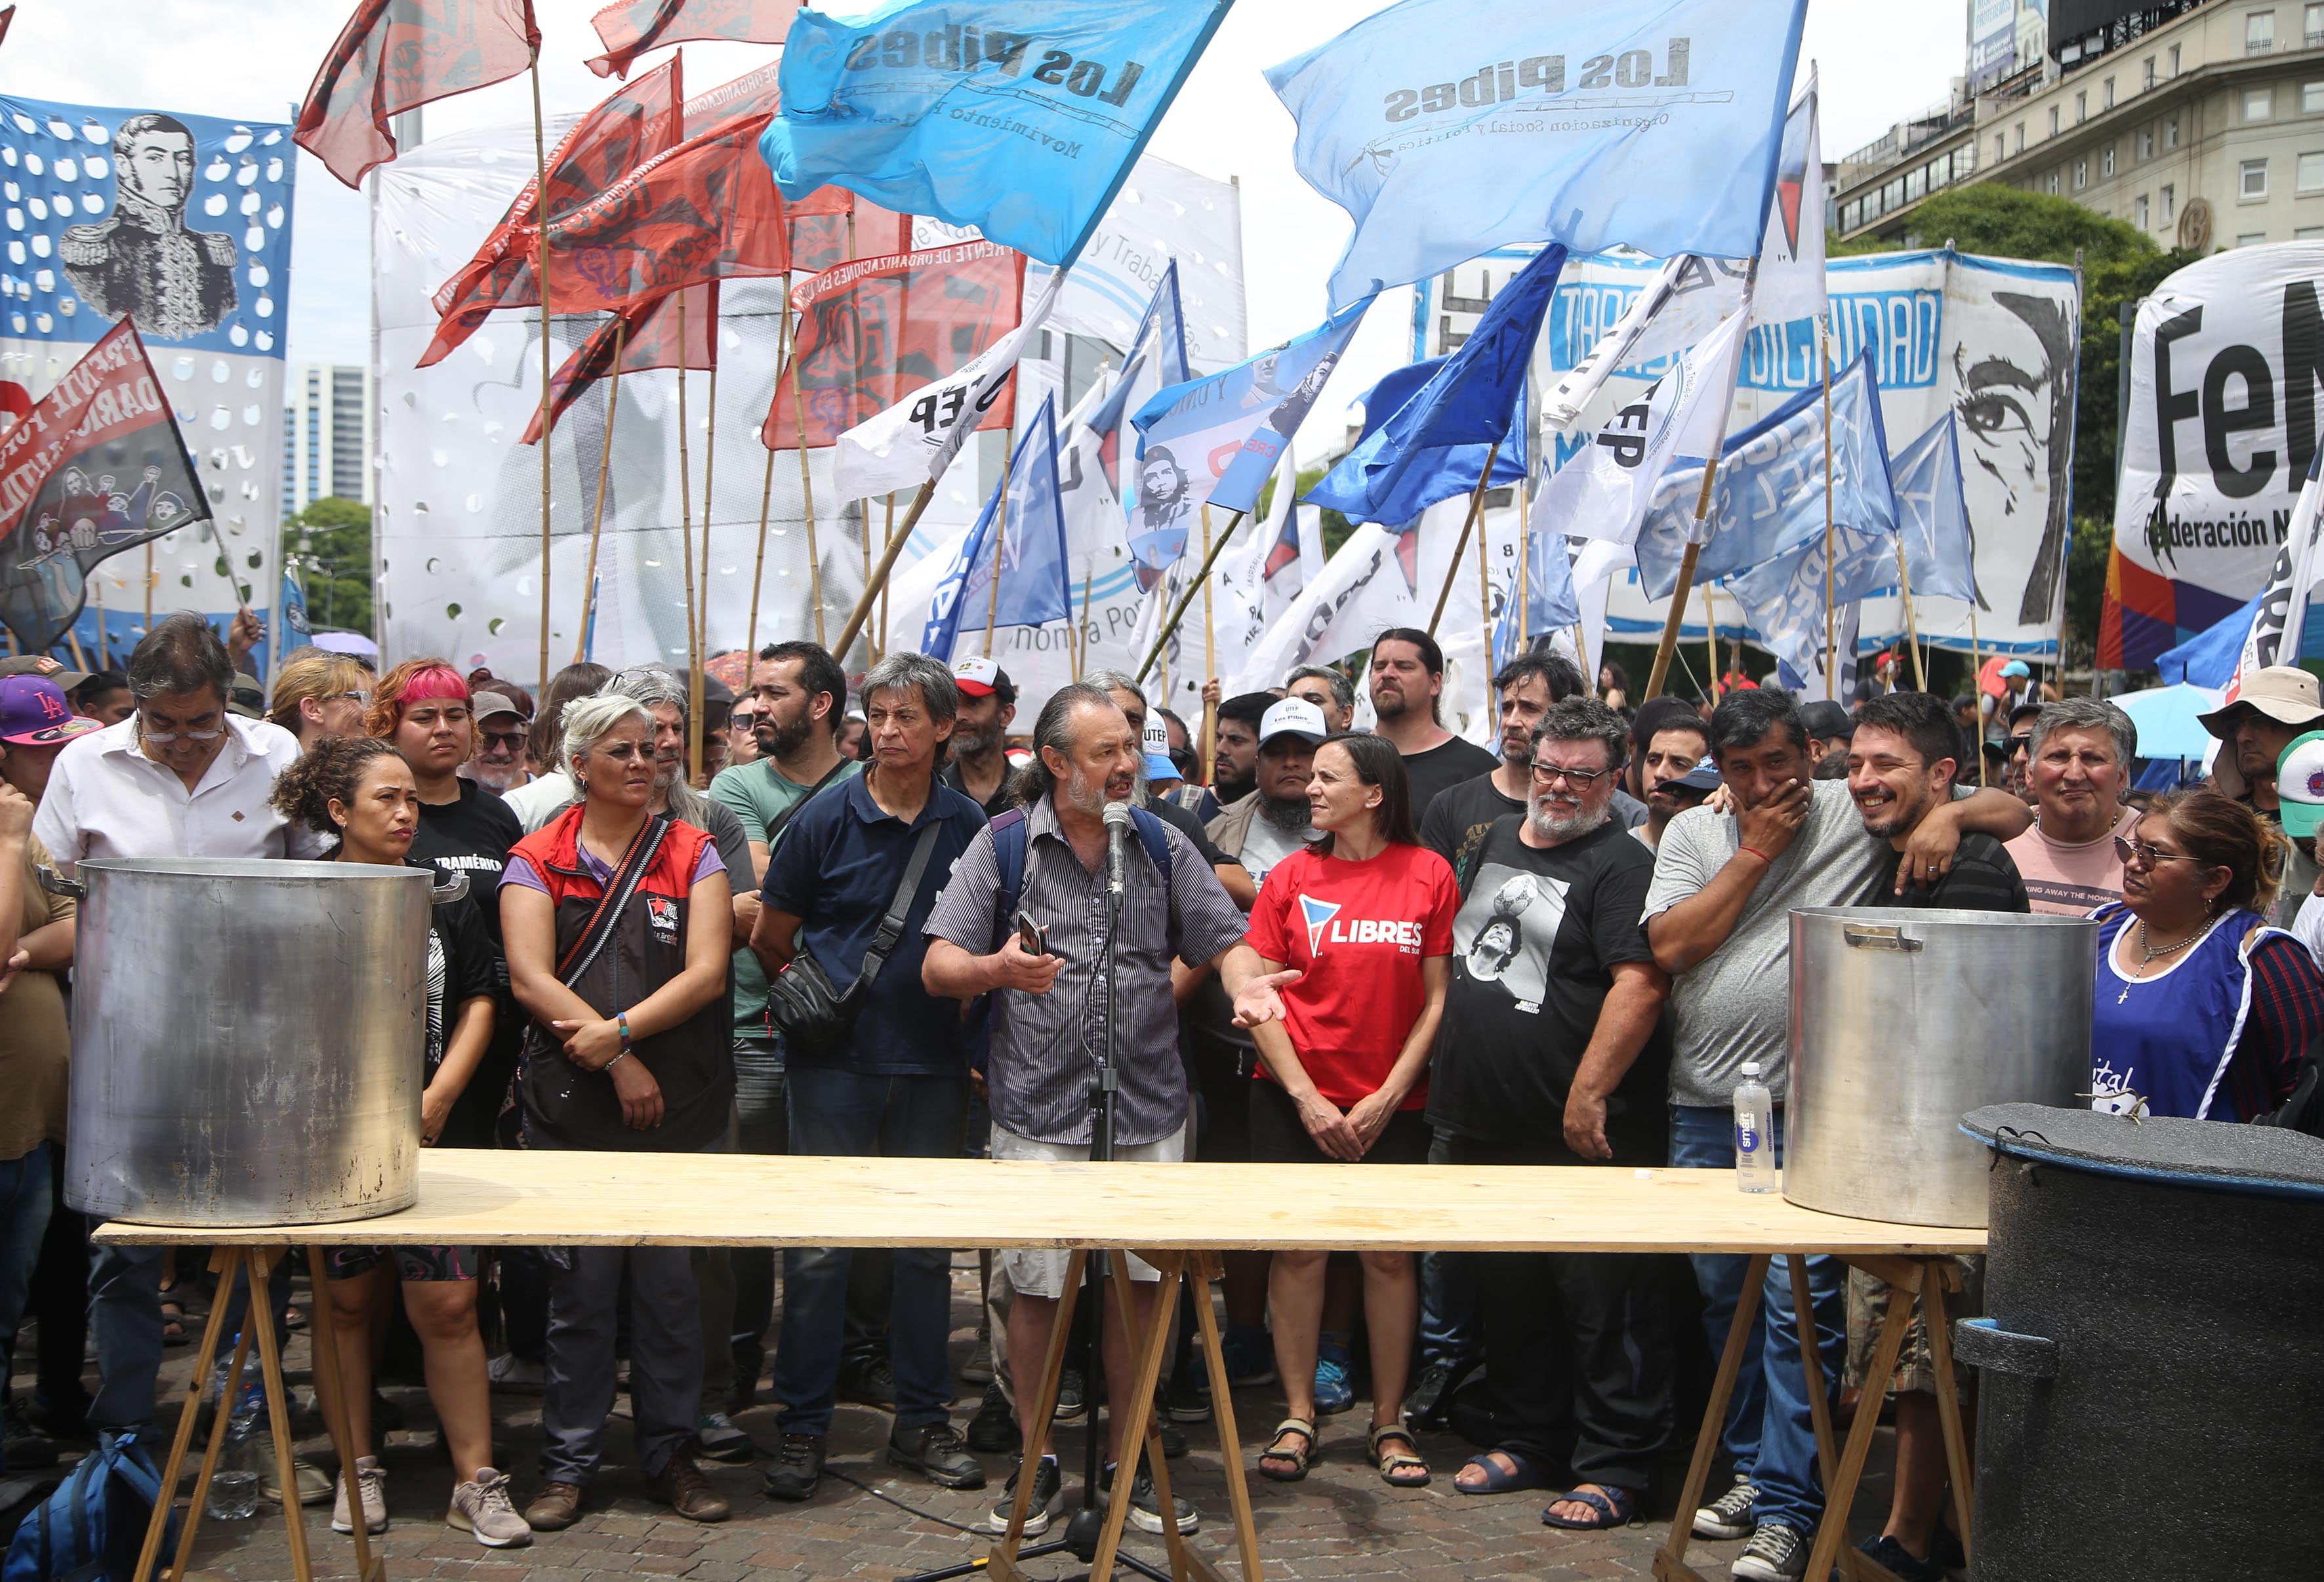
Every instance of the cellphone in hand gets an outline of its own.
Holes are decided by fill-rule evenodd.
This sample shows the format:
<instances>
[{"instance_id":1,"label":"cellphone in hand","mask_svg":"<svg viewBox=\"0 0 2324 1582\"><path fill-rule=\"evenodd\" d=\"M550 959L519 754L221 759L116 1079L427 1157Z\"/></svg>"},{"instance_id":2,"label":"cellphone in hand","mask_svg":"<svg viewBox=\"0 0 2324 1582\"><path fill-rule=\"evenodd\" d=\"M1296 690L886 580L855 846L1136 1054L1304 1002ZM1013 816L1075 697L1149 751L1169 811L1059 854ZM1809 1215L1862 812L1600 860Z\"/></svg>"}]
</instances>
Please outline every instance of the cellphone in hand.
<instances>
[{"instance_id":1,"label":"cellphone in hand","mask_svg":"<svg viewBox=\"0 0 2324 1582\"><path fill-rule=\"evenodd\" d=\"M1046 942L1047 925L1038 924L1020 906L1017 919L1019 940L1022 949L1028 954L1038 956L1047 954Z\"/></svg>"}]
</instances>

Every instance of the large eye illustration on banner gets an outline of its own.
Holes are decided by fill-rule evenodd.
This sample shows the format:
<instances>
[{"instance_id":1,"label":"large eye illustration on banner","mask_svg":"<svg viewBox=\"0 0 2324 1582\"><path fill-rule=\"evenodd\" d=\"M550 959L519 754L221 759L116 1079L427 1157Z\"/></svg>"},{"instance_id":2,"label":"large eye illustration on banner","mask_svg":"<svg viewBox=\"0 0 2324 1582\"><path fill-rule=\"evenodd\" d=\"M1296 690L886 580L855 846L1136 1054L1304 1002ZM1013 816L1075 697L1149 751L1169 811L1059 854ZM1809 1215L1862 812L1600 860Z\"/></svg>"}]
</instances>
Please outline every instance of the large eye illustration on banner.
<instances>
[{"instance_id":1,"label":"large eye illustration on banner","mask_svg":"<svg viewBox=\"0 0 2324 1582\"><path fill-rule=\"evenodd\" d=\"M1981 355L1971 362L1963 345L1954 346L1955 409L1961 422L1963 471L1971 536L2004 524L2023 532L2038 520L2040 536L2023 596L2014 617L2020 625L2046 626L2055 608L2070 520L2070 474L2077 332L2064 300L1999 290L1991 299L2009 317L1993 317ZM1980 575L1978 604L1990 610Z\"/></svg>"}]
</instances>

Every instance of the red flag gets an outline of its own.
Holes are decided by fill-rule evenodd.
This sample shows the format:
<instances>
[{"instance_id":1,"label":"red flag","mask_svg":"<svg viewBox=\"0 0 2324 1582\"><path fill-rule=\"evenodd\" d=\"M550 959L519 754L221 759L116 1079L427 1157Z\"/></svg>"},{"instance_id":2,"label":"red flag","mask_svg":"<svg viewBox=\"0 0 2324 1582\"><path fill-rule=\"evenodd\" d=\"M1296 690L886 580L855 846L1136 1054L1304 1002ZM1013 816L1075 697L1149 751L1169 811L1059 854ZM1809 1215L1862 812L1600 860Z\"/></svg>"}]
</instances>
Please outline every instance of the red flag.
<instances>
[{"instance_id":1,"label":"red flag","mask_svg":"<svg viewBox=\"0 0 2324 1582\"><path fill-rule=\"evenodd\" d=\"M825 187L787 206L791 219L790 249L793 270L816 272L853 258L866 258L908 251L911 244L910 218L866 201L843 187ZM709 90L686 104L686 124L693 135L720 130L742 119L778 112L779 60ZM854 216L854 246L848 246L848 218Z\"/></svg>"},{"instance_id":2,"label":"red flag","mask_svg":"<svg viewBox=\"0 0 2324 1582\"><path fill-rule=\"evenodd\" d=\"M548 226L551 308L558 312L613 311L708 280L780 275L788 271L788 215L756 143L769 118L760 115L694 138L622 176L595 198ZM529 238L516 251L529 258L533 249Z\"/></svg>"},{"instance_id":3,"label":"red flag","mask_svg":"<svg viewBox=\"0 0 2324 1582\"><path fill-rule=\"evenodd\" d=\"M4 43L8 31L13 23L16 9L15 5L11 5L0 11L0 43Z\"/></svg>"},{"instance_id":4,"label":"red flag","mask_svg":"<svg viewBox=\"0 0 2324 1582\"><path fill-rule=\"evenodd\" d=\"M797 324L793 353L779 381L761 437L768 449L796 449L802 431L794 385L804 393L805 440L809 448L834 445L841 432L892 405L909 391L954 373L1019 323L1025 255L985 240L844 263L804 281L790 293ZM1014 380L978 427L1004 431L1013 425Z\"/></svg>"},{"instance_id":5,"label":"red flag","mask_svg":"<svg viewBox=\"0 0 2324 1582\"><path fill-rule=\"evenodd\" d=\"M629 171L683 141L684 106L681 62L675 59L614 92L584 116L559 142L548 161L548 214L552 222L573 211ZM539 306L530 267L540 207L536 177L526 184L474 258L438 290L432 303L443 322L417 366L431 366L473 335L495 308ZM516 253L520 235L523 238L524 255Z\"/></svg>"},{"instance_id":6,"label":"red flag","mask_svg":"<svg viewBox=\"0 0 2324 1582\"><path fill-rule=\"evenodd\" d=\"M212 515L200 479L131 318L124 317L101 337L50 392L0 437L0 617L25 652L40 654L63 637L82 609L86 575L106 557Z\"/></svg>"},{"instance_id":7,"label":"red flag","mask_svg":"<svg viewBox=\"0 0 2324 1582\"><path fill-rule=\"evenodd\" d=\"M608 53L586 62L597 76L624 76L639 54L664 45L698 40L781 44L803 0L619 0L595 14L591 22Z\"/></svg>"},{"instance_id":8,"label":"red flag","mask_svg":"<svg viewBox=\"0 0 2324 1582\"><path fill-rule=\"evenodd\" d=\"M662 297L613 316L552 374L551 425L595 382L613 372L618 345L621 372L626 373L660 368L715 369L719 285L714 281ZM537 409L521 443L537 444L542 428ZM677 304L685 301L682 317Z\"/></svg>"},{"instance_id":9,"label":"red flag","mask_svg":"<svg viewBox=\"0 0 2324 1582\"><path fill-rule=\"evenodd\" d=\"M387 126L392 116L447 97L502 81L528 69L540 41L530 0L359 0L357 8L327 55L300 109L293 141L315 154L342 181L354 188L368 170L394 158L399 150Z\"/></svg>"}]
</instances>

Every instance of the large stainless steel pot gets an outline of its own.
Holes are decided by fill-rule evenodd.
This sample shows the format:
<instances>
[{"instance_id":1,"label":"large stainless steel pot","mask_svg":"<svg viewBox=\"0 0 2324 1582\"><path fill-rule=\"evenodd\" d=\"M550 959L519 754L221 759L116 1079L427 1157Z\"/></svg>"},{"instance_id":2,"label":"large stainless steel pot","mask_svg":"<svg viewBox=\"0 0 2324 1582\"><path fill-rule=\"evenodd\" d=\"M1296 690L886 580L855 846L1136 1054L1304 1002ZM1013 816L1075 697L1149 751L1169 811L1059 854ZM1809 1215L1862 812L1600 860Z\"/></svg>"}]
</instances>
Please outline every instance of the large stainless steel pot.
<instances>
[{"instance_id":1,"label":"large stainless steel pot","mask_svg":"<svg viewBox=\"0 0 2324 1582\"><path fill-rule=\"evenodd\" d=\"M78 863L75 880L46 879L81 897L74 980L73 1051L64 1198L71 1208L102 1218L179 1227L322 1223L387 1214L414 1202L424 1055L429 906L466 890L463 878L437 892L426 869L335 862L95 859Z\"/></svg>"},{"instance_id":2,"label":"large stainless steel pot","mask_svg":"<svg viewBox=\"0 0 2324 1582\"><path fill-rule=\"evenodd\" d=\"M1952 911L1853 907L1798 909L1792 912L1791 1007L1783 1195L1816 1210L1886 1221L1945 1227L1986 1226L1987 1152L1957 1129L1965 1111L2010 1101L2070 1107L2088 1086L2098 925L2085 919Z\"/></svg>"}]
</instances>

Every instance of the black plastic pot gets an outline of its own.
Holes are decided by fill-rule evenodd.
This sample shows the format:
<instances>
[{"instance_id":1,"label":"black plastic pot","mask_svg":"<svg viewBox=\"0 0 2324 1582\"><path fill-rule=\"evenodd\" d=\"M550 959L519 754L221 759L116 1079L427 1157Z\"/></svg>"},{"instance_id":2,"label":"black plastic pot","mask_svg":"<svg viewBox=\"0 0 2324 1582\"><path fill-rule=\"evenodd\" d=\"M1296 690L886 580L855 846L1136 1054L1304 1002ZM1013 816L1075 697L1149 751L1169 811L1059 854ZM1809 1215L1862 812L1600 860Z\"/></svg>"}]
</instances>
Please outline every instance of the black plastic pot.
<instances>
[{"instance_id":1,"label":"black plastic pot","mask_svg":"<svg viewBox=\"0 0 2324 1582\"><path fill-rule=\"evenodd\" d=\"M1971 1112L1962 1127L1994 1150L1986 1316L1954 1326L1959 1360L1978 1369L1973 1582L2313 1578L2324 1575L2324 1141L2277 1129L2170 1118L2139 1121L2084 1110L2006 1104Z\"/></svg>"}]
</instances>

